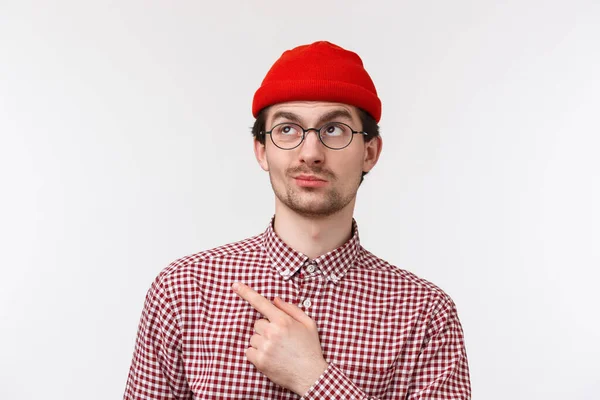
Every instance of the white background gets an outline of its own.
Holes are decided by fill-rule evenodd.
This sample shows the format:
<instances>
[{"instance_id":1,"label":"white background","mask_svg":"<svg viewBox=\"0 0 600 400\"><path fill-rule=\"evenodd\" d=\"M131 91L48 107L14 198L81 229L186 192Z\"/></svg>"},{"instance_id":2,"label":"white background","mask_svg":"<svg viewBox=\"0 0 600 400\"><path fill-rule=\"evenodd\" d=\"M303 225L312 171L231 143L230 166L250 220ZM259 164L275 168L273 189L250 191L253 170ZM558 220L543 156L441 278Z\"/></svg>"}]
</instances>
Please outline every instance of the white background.
<instances>
[{"instance_id":1,"label":"white background","mask_svg":"<svg viewBox=\"0 0 600 400\"><path fill-rule=\"evenodd\" d=\"M356 214L363 245L375 254L440 286L455 300L465 332L474 399L597 399L600 391L598 296L600 257L600 99L600 1L295 1L111 1L40 1L0 1L0 399L119 399L123 392L145 293L158 272L176 258L263 232L273 212L273 197L267 176L253 159L250 102L267 70L284 50L317 40L328 40L359 53L383 100L381 129L384 145L381 160L360 189Z\"/></svg>"}]
</instances>

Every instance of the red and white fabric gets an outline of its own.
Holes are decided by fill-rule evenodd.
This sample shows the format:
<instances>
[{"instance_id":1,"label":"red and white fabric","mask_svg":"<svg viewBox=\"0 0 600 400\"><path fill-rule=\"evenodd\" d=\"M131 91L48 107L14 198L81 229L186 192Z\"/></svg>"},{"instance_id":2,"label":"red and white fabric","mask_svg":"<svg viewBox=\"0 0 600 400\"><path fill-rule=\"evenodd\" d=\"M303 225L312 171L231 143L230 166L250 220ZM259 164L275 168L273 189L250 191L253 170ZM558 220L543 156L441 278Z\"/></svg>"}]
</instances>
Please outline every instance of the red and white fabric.
<instances>
[{"instance_id":1,"label":"red and white fabric","mask_svg":"<svg viewBox=\"0 0 600 400\"><path fill-rule=\"evenodd\" d=\"M269 299L279 297L300 307L317 323L323 354L330 366L302 399L445 399L471 399L470 380L462 329L453 300L437 286L375 256L360 245L357 224L353 221L353 236L342 246L313 260L289 247L273 232L273 219L263 234L179 259L162 271L153 283L146 297L124 399L299 399L298 395L274 384L257 370L245 357L255 321L263 317L230 289L233 282L241 281Z\"/></svg>"}]
</instances>

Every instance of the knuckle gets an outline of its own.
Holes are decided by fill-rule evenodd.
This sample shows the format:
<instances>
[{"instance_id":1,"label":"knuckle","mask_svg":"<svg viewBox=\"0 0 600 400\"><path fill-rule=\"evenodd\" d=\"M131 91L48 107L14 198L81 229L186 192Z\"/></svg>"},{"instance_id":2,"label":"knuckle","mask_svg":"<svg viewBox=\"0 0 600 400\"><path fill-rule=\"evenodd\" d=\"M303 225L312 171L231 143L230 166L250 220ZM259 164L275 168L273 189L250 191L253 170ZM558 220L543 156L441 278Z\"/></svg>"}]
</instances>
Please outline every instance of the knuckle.
<instances>
[{"instance_id":1,"label":"knuckle","mask_svg":"<svg viewBox=\"0 0 600 400\"><path fill-rule=\"evenodd\" d=\"M278 340L281 338L286 336L287 331L288 331L286 327L282 327L277 325L270 329L269 336L270 334L270 339L274 340Z\"/></svg>"},{"instance_id":2,"label":"knuckle","mask_svg":"<svg viewBox=\"0 0 600 400\"><path fill-rule=\"evenodd\" d=\"M245 355L248 360L249 361L254 364L254 360L252 352L252 348L250 347L251 348L246 348L244 354L245 352Z\"/></svg>"},{"instance_id":3,"label":"knuckle","mask_svg":"<svg viewBox=\"0 0 600 400\"><path fill-rule=\"evenodd\" d=\"M296 328L299 324L297 321L291 318L290 318L286 321L285 328L287 331L291 331Z\"/></svg>"},{"instance_id":4,"label":"knuckle","mask_svg":"<svg viewBox=\"0 0 600 400\"><path fill-rule=\"evenodd\" d=\"M272 341L279 341L283 335L281 328L279 326L271 324L266 327L263 332L263 335L267 340Z\"/></svg>"},{"instance_id":5,"label":"knuckle","mask_svg":"<svg viewBox=\"0 0 600 400\"><path fill-rule=\"evenodd\" d=\"M262 356L265 357L266 357L267 354L270 354L273 348L272 343L267 341L268 342L265 342L263 347L262 350Z\"/></svg>"},{"instance_id":6,"label":"knuckle","mask_svg":"<svg viewBox=\"0 0 600 400\"><path fill-rule=\"evenodd\" d=\"M294 321L291 317L287 316L286 316L282 318L279 325L284 329L288 329L292 326Z\"/></svg>"},{"instance_id":7,"label":"knuckle","mask_svg":"<svg viewBox=\"0 0 600 400\"><path fill-rule=\"evenodd\" d=\"M260 371L264 370L266 363L265 357L263 353L258 353L255 358L254 364Z\"/></svg>"}]
</instances>

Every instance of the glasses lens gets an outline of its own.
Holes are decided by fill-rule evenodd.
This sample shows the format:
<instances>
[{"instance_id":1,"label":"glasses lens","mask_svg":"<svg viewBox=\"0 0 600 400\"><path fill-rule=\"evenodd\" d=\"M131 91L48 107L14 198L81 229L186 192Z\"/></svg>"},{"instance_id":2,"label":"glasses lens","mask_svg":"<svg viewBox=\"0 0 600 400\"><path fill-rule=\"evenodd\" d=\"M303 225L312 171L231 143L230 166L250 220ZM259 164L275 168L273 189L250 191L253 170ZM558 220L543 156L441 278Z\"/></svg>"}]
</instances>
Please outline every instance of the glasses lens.
<instances>
[{"instance_id":1,"label":"glasses lens","mask_svg":"<svg viewBox=\"0 0 600 400\"><path fill-rule=\"evenodd\" d=\"M341 123L333 122L328 124L327 124L321 128L320 133L321 138L324 144L329 147L335 149L340 149L345 147L351 142L353 134L351 129L348 125Z\"/></svg>"},{"instance_id":2,"label":"glasses lens","mask_svg":"<svg viewBox=\"0 0 600 400\"><path fill-rule=\"evenodd\" d=\"M276 125L272 130L271 135L272 139L277 146L282 148L287 149L293 148L299 145L302 140L303 133L303 129L299 125L291 123L285 123Z\"/></svg>"}]
</instances>

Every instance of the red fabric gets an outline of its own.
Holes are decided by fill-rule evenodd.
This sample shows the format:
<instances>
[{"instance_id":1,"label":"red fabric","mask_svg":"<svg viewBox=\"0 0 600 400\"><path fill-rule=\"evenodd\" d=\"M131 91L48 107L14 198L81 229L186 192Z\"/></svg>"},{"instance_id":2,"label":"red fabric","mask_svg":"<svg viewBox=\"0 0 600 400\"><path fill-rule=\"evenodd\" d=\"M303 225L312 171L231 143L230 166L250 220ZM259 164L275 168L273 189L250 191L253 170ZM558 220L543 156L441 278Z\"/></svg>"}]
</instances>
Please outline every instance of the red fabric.
<instances>
[{"instance_id":1,"label":"red fabric","mask_svg":"<svg viewBox=\"0 0 600 400\"><path fill-rule=\"evenodd\" d=\"M321 41L308 45L303 45L287 51L278 59L268 72L261 85L254 95L252 111L255 118L264 107L283 102L304 100L309 101L327 101L338 102L356 106L366 111L379 123L381 116L381 102L377 95L376 89L360 58L357 54L325 41Z\"/></svg>"},{"instance_id":2,"label":"red fabric","mask_svg":"<svg viewBox=\"0 0 600 400\"><path fill-rule=\"evenodd\" d=\"M353 220L354 234L344 245L313 260L286 245L274 231L271 223L263 234L179 259L160 273L147 294L124 398L128 400L225 399L300 399L297 395L275 384L257 370L244 356L255 324L262 316L231 290L232 283L240 280L271 300L277 296L302 308L316 322L324 356L330 366L304 396L304 400L329 399L395 399L420 400L443 399L466 400L471 396L469 373L462 329L454 302L441 289L405 270L393 266L364 249L360 244L357 225Z\"/></svg>"}]
</instances>

